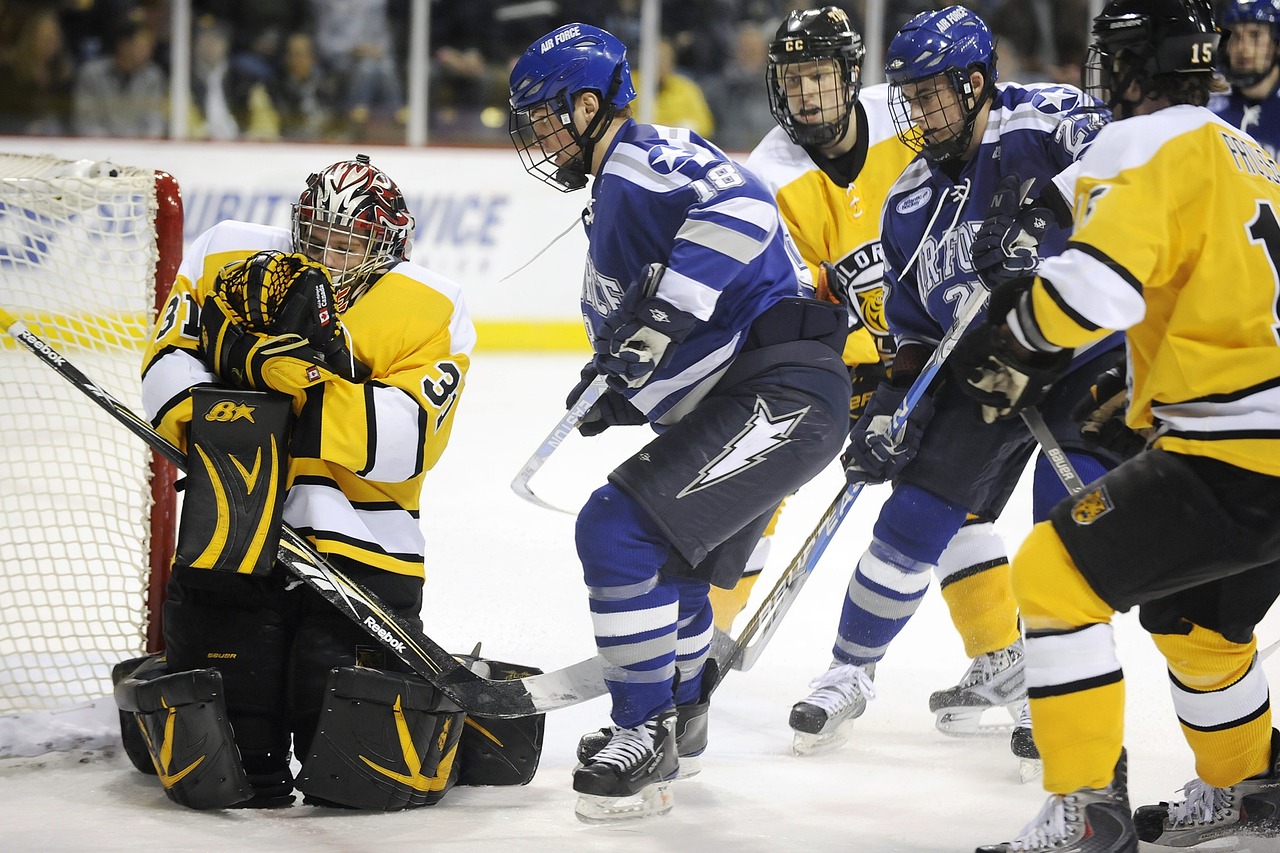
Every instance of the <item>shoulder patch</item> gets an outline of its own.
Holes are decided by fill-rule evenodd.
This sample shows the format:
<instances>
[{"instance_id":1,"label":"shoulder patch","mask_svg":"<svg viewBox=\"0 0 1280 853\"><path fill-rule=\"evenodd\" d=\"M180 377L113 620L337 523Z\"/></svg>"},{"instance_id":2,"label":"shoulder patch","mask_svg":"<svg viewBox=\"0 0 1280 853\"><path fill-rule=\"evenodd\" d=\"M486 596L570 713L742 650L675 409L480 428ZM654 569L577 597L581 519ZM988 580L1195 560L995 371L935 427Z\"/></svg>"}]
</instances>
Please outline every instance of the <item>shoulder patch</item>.
<instances>
[{"instance_id":1,"label":"shoulder patch","mask_svg":"<svg viewBox=\"0 0 1280 853\"><path fill-rule=\"evenodd\" d=\"M1073 507L1071 513L1072 520L1079 526L1086 526L1090 525L1111 511L1114 507L1105 486L1097 486L1084 494Z\"/></svg>"}]
</instances>

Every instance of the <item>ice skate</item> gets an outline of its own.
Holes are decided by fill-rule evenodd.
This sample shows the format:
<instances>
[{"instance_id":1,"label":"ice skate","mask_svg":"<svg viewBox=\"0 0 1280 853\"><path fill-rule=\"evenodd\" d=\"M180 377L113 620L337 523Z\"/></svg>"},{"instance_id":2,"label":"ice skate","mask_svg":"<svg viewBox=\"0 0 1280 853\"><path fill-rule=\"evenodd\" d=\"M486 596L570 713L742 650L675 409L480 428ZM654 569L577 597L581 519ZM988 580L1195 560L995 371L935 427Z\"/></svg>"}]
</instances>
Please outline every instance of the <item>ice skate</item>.
<instances>
[{"instance_id":1,"label":"ice skate","mask_svg":"<svg viewBox=\"0 0 1280 853\"><path fill-rule=\"evenodd\" d=\"M1019 759L1019 776L1021 782L1026 783L1040 777L1043 771L1041 757L1032 737L1032 728L1028 702L1024 701L1021 705L1018 722L1012 733L1010 743L1011 752Z\"/></svg>"},{"instance_id":2,"label":"ice skate","mask_svg":"<svg viewBox=\"0 0 1280 853\"><path fill-rule=\"evenodd\" d=\"M668 786L678 773L679 760L675 743L676 710L670 709L636 728L626 729L614 727L609 741L573 773L573 789L580 795L574 811L579 820L590 823L610 822L665 814L671 810L674 801Z\"/></svg>"},{"instance_id":3,"label":"ice skate","mask_svg":"<svg viewBox=\"0 0 1280 853\"><path fill-rule=\"evenodd\" d=\"M1011 731L1026 697L1023 644L1020 639L1006 648L974 658L968 670L956 686L932 693L929 700L929 707L936 715L935 725L943 734L960 737L999 734ZM982 721L984 712L1002 707L1010 714L1010 722Z\"/></svg>"},{"instance_id":4,"label":"ice skate","mask_svg":"<svg viewBox=\"0 0 1280 853\"><path fill-rule=\"evenodd\" d=\"M789 722L794 731L793 750L798 755L813 755L830 751L845 743L853 721L865 711L867 701L875 697L874 682L875 663L859 665L833 663L827 672L810 682L815 691L792 707Z\"/></svg>"},{"instance_id":5,"label":"ice skate","mask_svg":"<svg viewBox=\"0 0 1280 853\"><path fill-rule=\"evenodd\" d=\"M1119 853L1137 853L1138 841L1127 798L1127 758L1122 751L1112 784L1103 789L1083 788L1066 795L1051 795L1035 818L1022 829L1018 838L998 844L978 847L976 853Z\"/></svg>"},{"instance_id":6,"label":"ice skate","mask_svg":"<svg viewBox=\"0 0 1280 853\"><path fill-rule=\"evenodd\" d=\"M679 759L679 770L677 779L683 780L697 775L701 769L701 756L708 744L709 702L710 694L718 680L718 668L714 659L709 658L703 670L701 694L697 702L677 705L675 729L676 749ZM613 727L605 727L581 736L576 752L579 768L602 749L612 737Z\"/></svg>"},{"instance_id":7,"label":"ice skate","mask_svg":"<svg viewBox=\"0 0 1280 853\"><path fill-rule=\"evenodd\" d=\"M1190 781L1182 789L1185 800L1138 807L1134 815L1138 836L1147 850L1194 849L1259 853L1280 850L1280 769L1277 765L1277 749L1280 733L1272 732L1272 766L1266 774L1248 779L1228 788L1214 788L1198 778Z\"/></svg>"}]
</instances>

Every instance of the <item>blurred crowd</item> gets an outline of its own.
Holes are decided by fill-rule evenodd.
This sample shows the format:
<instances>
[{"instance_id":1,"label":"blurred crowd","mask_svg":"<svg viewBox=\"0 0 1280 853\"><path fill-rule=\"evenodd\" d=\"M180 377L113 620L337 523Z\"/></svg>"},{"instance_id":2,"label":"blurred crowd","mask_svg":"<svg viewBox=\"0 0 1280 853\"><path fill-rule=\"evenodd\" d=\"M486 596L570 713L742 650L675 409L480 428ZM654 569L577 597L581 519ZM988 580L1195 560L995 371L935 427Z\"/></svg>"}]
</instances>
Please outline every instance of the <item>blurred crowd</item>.
<instances>
[{"instance_id":1,"label":"blurred crowd","mask_svg":"<svg viewBox=\"0 0 1280 853\"><path fill-rule=\"evenodd\" d=\"M186 137L195 139L400 142L405 138L411 0L193 0ZM0 134L157 138L170 135L171 0L0 0L0 60L6 84L0 88ZM512 62L533 40L565 21L580 20L603 26L631 46L638 87L648 69L637 67L641 0L430 0L428 136L438 144L507 144L507 78ZM692 128L729 151L747 151L773 126L764 87L767 46L777 25L790 10L824 4L770 0L663 0L654 121ZM965 3L984 17L997 35L1001 78L1024 82L1047 80L1077 83L1087 38L1088 0L975 0ZM945 0L894 0L886 4L884 43L903 22L921 10L949 5ZM864 21L865 0L838 2L857 22Z\"/></svg>"}]
</instances>

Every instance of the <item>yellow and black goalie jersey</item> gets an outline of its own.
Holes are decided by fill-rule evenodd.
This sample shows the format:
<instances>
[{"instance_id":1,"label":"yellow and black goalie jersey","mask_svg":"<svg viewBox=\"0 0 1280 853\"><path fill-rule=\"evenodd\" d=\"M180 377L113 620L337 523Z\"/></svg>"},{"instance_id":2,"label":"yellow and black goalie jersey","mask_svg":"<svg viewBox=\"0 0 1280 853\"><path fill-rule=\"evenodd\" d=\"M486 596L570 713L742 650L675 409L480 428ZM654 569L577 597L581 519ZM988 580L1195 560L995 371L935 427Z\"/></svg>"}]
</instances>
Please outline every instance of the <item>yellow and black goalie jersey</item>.
<instances>
[{"instance_id":1,"label":"yellow and black goalie jersey","mask_svg":"<svg viewBox=\"0 0 1280 853\"><path fill-rule=\"evenodd\" d=\"M437 462L448 441L476 336L458 285L419 266L404 261L385 274L341 316L357 357L373 371L369 380L359 385L339 379L313 386L296 414L291 440L284 519L324 553L337 554L380 569L420 577L424 574L424 538L418 522L424 474ZM228 220L203 233L187 251L144 358L142 388L145 413L160 432L183 448L192 407L189 391L196 384L217 382L198 351L199 312L220 268L264 249L291 251L290 233L283 229Z\"/></svg>"},{"instance_id":2,"label":"yellow and black goalie jersey","mask_svg":"<svg viewBox=\"0 0 1280 853\"><path fill-rule=\"evenodd\" d=\"M860 93L856 113L858 143L853 157L863 156L860 168L855 164L853 182L846 184L827 174L804 148L792 142L781 128L773 128L750 155L745 165L765 182L774 195L786 226L817 283L823 261L833 264L854 304L855 320L862 327L851 330L844 356L849 365L875 362L880 356L890 360L894 345L884 318L883 257L880 241L881 213L888 191L915 154L898 139L889 111L887 85L864 87Z\"/></svg>"},{"instance_id":3,"label":"yellow and black goalie jersey","mask_svg":"<svg viewBox=\"0 0 1280 853\"><path fill-rule=\"evenodd\" d=\"M1104 127L1083 159L1075 190L1075 225L1065 253L1043 261L1032 293L1035 321L1047 341L1070 348L1102 336L1107 329L1127 330L1131 392L1128 424L1136 429L1156 425L1164 432L1155 445L1168 451L1212 457L1249 470L1280 476L1280 171L1258 144L1202 107L1176 106Z\"/></svg>"}]
</instances>

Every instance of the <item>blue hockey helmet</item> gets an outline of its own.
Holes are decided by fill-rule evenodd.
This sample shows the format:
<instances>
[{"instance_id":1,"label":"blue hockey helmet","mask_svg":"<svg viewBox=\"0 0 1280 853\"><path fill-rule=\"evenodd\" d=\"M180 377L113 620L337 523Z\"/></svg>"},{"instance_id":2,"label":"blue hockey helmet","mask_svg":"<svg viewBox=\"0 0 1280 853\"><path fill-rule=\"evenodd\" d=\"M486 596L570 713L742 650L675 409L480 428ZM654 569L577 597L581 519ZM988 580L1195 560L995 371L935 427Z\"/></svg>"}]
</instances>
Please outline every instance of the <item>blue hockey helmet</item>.
<instances>
[{"instance_id":1,"label":"blue hockey helmet","mask_svg":"<svg viewBox=\"0 0 1280 853\"><path fill-rule=\"evenodd\" d=\"M1222 62L1223 68L1231 83L1240 88L1250 88L1267 76L1280 60L1280 0L1233 0L1223 12L1222 21L1226 25L1261 24L1269 26L1271 45L1270 56L1260 55L1255 57L1251 67L1245 68L1242 61L1233 62L1230 57L1233 43L1229 38Z\"/></svg>"},{"instance_id":2,"label":"blue hockey helmet","mask_svg":"<svg viewBox=\"0 0 1280 853\"><path fill-rule=\"evenodd\" d=\"M1197 76L1207 82L1198 98L1208 100L1208 82L1213 78L1221 34L1208 0L1111 0L1093 21L1093 40L1082 71L1083 86L1087 92L1107 104L1121 118L1136 102L1124 99L1132 83L1138 83L1145 98L1157 92L1173 95L1177 80Z\"/></svg>"},{"instance_id":3,"label":"blue hockey helmet","mask_svg":"<svg viewBox=\"0 0 1280 853\"><path fill-rule=\"evenodd\" d=\"M939 10L922 12L904 24L891 41L885 57L885 74L890 86L890 106L898 134L905 144L940 161L960 157L969 146L977 117L994 93L994 85L997 79L996 53L990 30L982 19L969 9L956 5ZM931 108L921 100L914 104L916 116L911 116L918 84L935 77L948 84L958 99L963 115L963 126L946 116L945 103ZM984 81L980 92L974 92L969 75L976 70L981 72Z\"/></svg>"},{"instance_id":4,"label":"blue hockey helmet","mask_svg":"<svg viewBox=\"0 0 1280 853\"><path fill-rule=\"evenodd\" d=\"M593 148L607 128L610 120L636 97L624 44L607 31L587 24L571 23L560 27L535 41L516 62L510 75L510 133L527 171L536 177L567 192L585 186ZM601 98L602 106L588 126L579 133L572 120L576 96L590 90Z\"/></svg>"},{"instance_id":5,"label":"blue hockey helmet","mask_svg":"<svg viewBox=\"0 0 1280 853\"><path fill-rule=\"evenodd\" d=\"M824 146L841 141L846 135L861 85L861 67L865 52L862 36L854 30L846 12L834 6L793 11L780 25L768 47L767 88L771 113L793 142L801 145Z\"/></svg>"}]
</instances>

